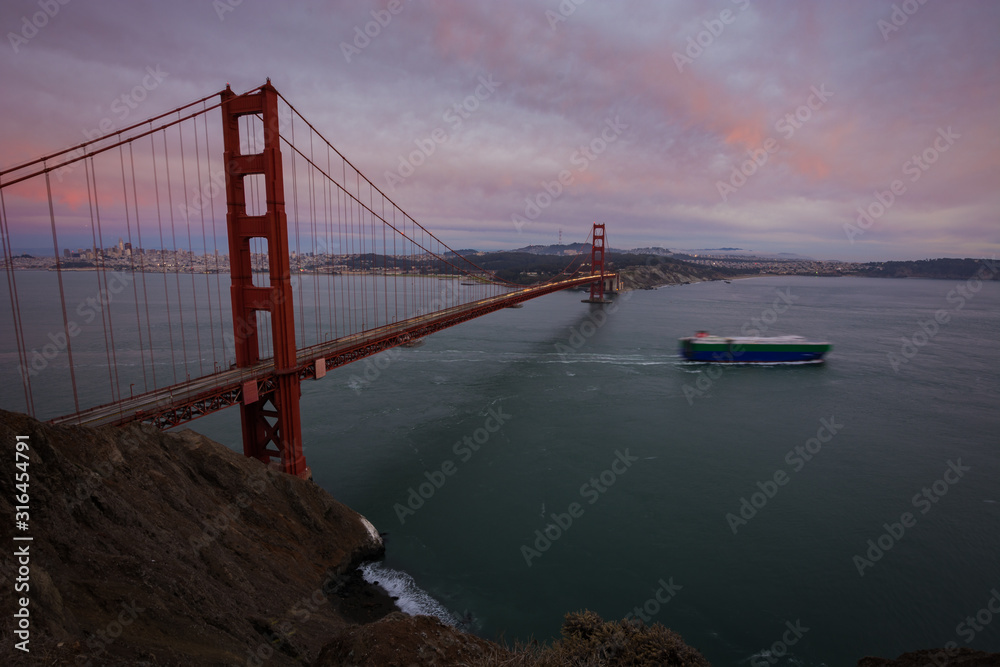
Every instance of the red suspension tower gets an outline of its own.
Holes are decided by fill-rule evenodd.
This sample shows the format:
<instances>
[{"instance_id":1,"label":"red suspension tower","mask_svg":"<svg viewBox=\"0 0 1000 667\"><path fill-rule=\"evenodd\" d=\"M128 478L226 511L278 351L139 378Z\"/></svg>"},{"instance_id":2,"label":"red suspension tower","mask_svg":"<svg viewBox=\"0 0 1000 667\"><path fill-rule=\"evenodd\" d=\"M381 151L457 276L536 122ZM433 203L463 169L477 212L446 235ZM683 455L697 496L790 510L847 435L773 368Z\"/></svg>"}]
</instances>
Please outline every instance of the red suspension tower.
<instances>
[{"instance_id":1,"label":"red suspension tower","mask_svg":"<svg viewBox=\"0 0 1000 667\"><path fill-rule=\"evenodd\" d=\"M600 281L592 282L590 288L590 296L587 301L593 303L604 303L605 281L605 263L604 259L605 245L605 224L594 223L593 227L592 238L591 275L600 274Z\"/></svg>"},{"instance_id":2,"label":"red suspension tower","mask_svg":"<svg viewBox=\"0 0 1000 667\"><path fill-rule=\"evenodd\" d=\"M299 403L301 390L296 365L296 349L288 238L280 146L277 90L268 81L258 93L237 96L229 87L221 94L226 172L227 216L231 272L231 292L237 368L248 368L261 360L257 328L257 312L264 311L270 313L276 383L258 391L257 379L244 382L241 409L244 454L270 464L279 462L284 472L302 477L311 476L303 455ZM264 147L261 153L243 155L240 151L239 118L251 114L263 118ZM252 238L263 238L267 241L270 287L254 286L250 243ZM267 209L260 215L248 216L244 178L251 175L262 175Z\"/></svg>"}]
</instances>

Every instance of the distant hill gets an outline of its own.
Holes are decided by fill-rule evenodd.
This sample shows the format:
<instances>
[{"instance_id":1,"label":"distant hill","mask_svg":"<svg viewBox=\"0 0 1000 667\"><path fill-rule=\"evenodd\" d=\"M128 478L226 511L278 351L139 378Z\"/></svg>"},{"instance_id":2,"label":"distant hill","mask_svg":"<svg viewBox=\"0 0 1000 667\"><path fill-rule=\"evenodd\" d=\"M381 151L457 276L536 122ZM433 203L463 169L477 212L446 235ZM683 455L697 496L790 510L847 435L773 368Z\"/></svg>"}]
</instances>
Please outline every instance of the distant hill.
<instances>
[{"instance_id":1,"label":"distant hill","mask_svg":"<svg viewBox=\"0 0 1000 667\"><path fill-rule=\"evenodd\" d=\"M971 258L941 258L910 261L872 262L858 266L855 275L874 277L903 278L909 277L960 280L966 280L976 277L981 279L996 280L1000 279L1000 262L989 261Z\"/></svg>"},{"instance_id":2,"label":"distant hill","mask_svg":"<svg viewBox=\"0 0 1000 667\"><path fill-rule=\"evenodd\" d=\"M566 255L589 254L591 249L591 245L586 243L573 243L571 244L532 245L510 251L516 253L524 253L538 255Z\"/></svg>"},{"instance_id":3,"label":"distant hill","mask_svg":"<svg viewBox=\"0 0 1000 667\"><path fill-rule=\"evenodd\" d=\"M745 274L741 271L697 265L658 255L611 251L605 255L609 270L621 272L623 285L627 289L638 289L651 288L668 284L677 284L719 279ZM589 244L586 253L572 256L528 252L523 249L518 251L484 253L476 258L477 265L512 283L531 284L548 280L563 272L567 275L590 270Z\"/></svg>"},{"instance_id":4,"label":"distant hill","mask_svg":"<svg viewBox=\"0 0 1000 667\"><path fill-rule=\"evenodd\" d=\"M776 253L760 252L747 249L735 248L719 248L715 249L687 249L675 251L674 255L681 258L692 257L700 257L706 255L716 257L736 258L769 259L789 261L815 261L814 258L796 253L780 252Z\"/></svg>"}]
</instances>

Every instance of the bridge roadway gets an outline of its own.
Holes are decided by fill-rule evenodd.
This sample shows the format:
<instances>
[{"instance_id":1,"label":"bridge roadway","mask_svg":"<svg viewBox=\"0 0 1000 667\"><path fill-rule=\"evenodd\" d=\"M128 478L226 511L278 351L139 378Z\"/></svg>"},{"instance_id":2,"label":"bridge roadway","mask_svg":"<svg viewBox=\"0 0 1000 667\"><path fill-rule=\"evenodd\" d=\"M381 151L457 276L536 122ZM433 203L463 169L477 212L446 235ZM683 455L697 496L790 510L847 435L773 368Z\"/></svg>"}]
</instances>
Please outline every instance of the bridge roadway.
<instances>
[{"instance_id":1,"label":"bridge roadway","mask_svg":"<svg viewBox=\"0 0 1000 667\"><path fill-rule=\"evenodd\" d=\"M136 421L150 423L162 429L171 428L225 408L242 403L245 391L258 396L248 396L251 402L275 389L277 373L272 358L248 367L233 368L50 420L54 424L77 424L90 426L121 425ZM283 372L296 372L301 379L320 379L327 371L455 325L528 300L565 289L587 285L601 277L589 275L531 287L437 311L302 349L297 354L297 367Z\"/></svg>"}]
</instances>

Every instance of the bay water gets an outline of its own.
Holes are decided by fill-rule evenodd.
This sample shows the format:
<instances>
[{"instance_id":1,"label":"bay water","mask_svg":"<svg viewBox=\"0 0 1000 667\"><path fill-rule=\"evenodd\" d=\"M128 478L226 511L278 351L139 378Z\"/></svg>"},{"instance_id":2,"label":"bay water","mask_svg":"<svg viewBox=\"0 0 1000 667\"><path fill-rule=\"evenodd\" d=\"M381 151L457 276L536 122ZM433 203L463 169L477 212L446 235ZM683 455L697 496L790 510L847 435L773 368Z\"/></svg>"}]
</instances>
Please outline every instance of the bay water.
<instances>
[{"instance_id":1,"label":"bay water","mask_svg":"<svg viewBox=\"0 0 1000 667\"><path fill-rule=\"evenodd\" d=\"M990 282L772 276L623 293L605 307L583 304L579 291L553 294L434 334L418 347L393 350L331 372L321 381L304 383L301 404L305 453L316 483L372 521L386 536L386 561L366 572L405 598L488 638L548 640L557 636L565 613L588 608L611 620L630 616L665 624L717 665L849 665L866 655L893 657L905 651L955 645L1000 651L1000 586L1000 283ZM779 366L690 364L679 357L677 339L701 329L722 335L800 335L833 343L825 365ZM238 411L228 410L188 425L240 451ZM17 409L16 387L6 387L3 407Z\"/></svg>"}]
</instances>

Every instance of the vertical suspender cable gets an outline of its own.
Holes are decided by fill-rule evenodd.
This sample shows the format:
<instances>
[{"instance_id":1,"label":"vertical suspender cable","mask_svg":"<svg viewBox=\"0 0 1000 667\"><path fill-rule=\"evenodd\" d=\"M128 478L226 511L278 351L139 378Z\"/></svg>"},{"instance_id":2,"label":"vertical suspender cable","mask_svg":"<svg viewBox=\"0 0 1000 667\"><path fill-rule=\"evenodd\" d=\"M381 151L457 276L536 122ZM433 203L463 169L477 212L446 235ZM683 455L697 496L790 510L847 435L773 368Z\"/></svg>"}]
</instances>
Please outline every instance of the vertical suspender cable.
<instances>
[{"instance_id":1,"label":"vertical suspender cable","mask_svg":"<svg viewBox=\"0 0 1000 667\"><path fill-rule=\"evenodd\" d=\"M88 197L88 204L92 234L92 243L95 260L95 276L98 286L98 303L100 307L106 355L109 385L111 389L111 402L121 399L120 393L115 399L115 391L116 385L112 373L117 374L117 364L112 362L111 353L113 344L109 341L107 315L104 300L100 298L101 293L108 297L105 259L103 255L103 235L98 236L99 222L95 224L94 211L94 195L96 195L96 177L94 181L93 195L91 187L91 171L94 166L92 157L88 160L84 160L86 185ZM102 276L104 285L102 286Z\"/></svg>"},{"instance_id":2,"label":"vertical suspender cable","mask_svg":"<svg viewBox=\"0 0 1000 667\"><path fill-rule=\"evenodd\" d=\"M317 226L316 222L315 177L315 168L309 168L310 177L309 182L311 227L312 239L313 271L313 292L314 312L316 335L316 342L321 341L320 320L319 285L318 277L315 273L316 259ZM310 160L314 162L313 133L310 131Z\"/></svg>"},{"instance_id":3,"label":"vertical suspender cable","mask_svg":"<svg viewBox=\"0 0 1000 667\"><path fill-rule=\"evenodd\" d=\"M62 276L62 266L59 255L56 227L50 181L49 172L45 171L45 178L46 188L50 218L51 232L56 263L57 276L64 327L64 331L75 410L75 412L80 413L79 397L75 377L75 371L72 350L72 337L70 336L68 318L66 309L65 294Z\"/></svg>"},{"instance_id":4,"label":"vertical suspender cable","mask_svg":"<svg viewBox=\"0 0 1000 667\"><path fill-rule=\"evenodd\" d=\"M388 312L388 259L386 229L386 225L383 221L382 228L383 243L382 246L382 264L384 292L385 314L385 319L384 324L390 324ZM382 201L382 218L385 219L385 199L383 196Z\"/></svg>"},{"instance_id":5,"label":"vertical suspender cable","mask_svg":"<svg viewBox=\"0 0 1000 667\"><path fill-rule=\"evenodd\" d=\"M146 249L142 241L135 172L134 155L131 142L129 143L130 155L130 163L133 197L133 203L135 207L135 215L137 235L137 240L139 244L139 268L143 291L143 300L146 322L147 341L149 347L150 365L153 388L157 388L155 357L155 349L152 336L145 263ZM142 333L140 329L140 339Z\"/></svg>"},{"instance_id":6,"label":"vertical suspender cable","mask_svg":"<svg viewBox=\"0 0 1000 667\"><path fill-rule=\"evenodd\" d=\"M182 346L184 378L188 378L188 360L186 348L186 329L184 323L184 310L182 300L180 278L180 265L181 253L177 245L174 213L172 203L172 190L167 139L167 133L165 129L163 133L165 168L167 187L168 208L170 221L173 257L175 281L177 296L177 306Z\"/></svg>"},{"instance_id":7,"label":"vertical suspender cable","mask_svg":"<svg viewBox=\"0 0 1000 667\"><path fill-rule=\"evenodd\" d=\"M214 207L215 191L215 176L211 172L211 156L209 150L208 117L207 110L203 116L204 122L206 157L206 162L210 177L210 181L213 187L209 189L210 195L210 214L212 222L213 253L215 257L215 267L216 301L219 312L220 328L225 320L222 308L223 302L221 292L221 276L220 259L218 249L218 243L216 219ZM225 349L225 337L221 336L223 351L223 366L226 362ZM223 177L227 166L223 164Z\"/></svg>"},{"instance_id":8,"label":"vertical suspender cable","mask_svg":"<svg viewBox=\"0 0 1000 667\"><path fill-rule=\"evenodd\" d=\"M102 266L101 274L103 274L105 295L107 296L107 304L102 304L102 320L104 315L104 305L106 305L107 325L109 332L111 351L111 356L114 369L114 376L115 386L112 392L112 397L116 392L120 400L122 396L119 370L117 362L117 348L115 342L112 314L113 313L111 292L109 290L106 267ZM93 181L94 207L97 225L98 240L103 248L103 236L97 183L96 178L96 169L93 162L93 157L90 158L91 167L90 171Z\"/></svg>"},{"instance_id":9,"label":"vertical suspender cable","mask_svg":"<svg viewBox=\"0 0 1000 667\"><path fill-rule=\"evenodd\" d=\"M14 272L12 248L9 233L9 223L6 211L2 187L0 187L0 234L3 244L3 254L7 271L8 287L13 308L13 323L21 368L22 386L24 391L26 412L31 416L35 416L31 383L31 376L33 371L30 367L23 330L23 320L20 312L19 299Z\"/></svg>"},{"instance_id":10,"label":"vertical suspender cable","mask_svg":"<svg viewBox=\"0 0 1000 667\"><path fill-rule=\"evenodd\" d=\"M184 202L184 218L187 228L189 259L190 277L193 304L192 308L194 313L199 376L204 375L200 335L198 298L194 273L194 249L191 231L190 211L186 178L186 171L183 135L183 123L178 123L177 127L179 139L182 174L182 183Z\"/></svg>"},{"instance_id":11,"label":"vertical suspender cable","mask_svg":"<svg viewBox=\"0 0 1000 667\"><path fill-rule=\"evenodd\" d=\"M128 194L125 176L123 149L119 145L119 150L123 192L123 200L125 212L128 243L131 249L129 256L130 281L133 289L133 301L135 306L136 324L136 333L138 338L140 357L139 363L141 367L143 379L143 393L149 390L147 374L145 364L145 354L139 310L138 290L135 273L135 257L139 250L133 243L132 235L131 222L128 205Z\"/></svg>"},{"instance_id":12,"label":"vertical suspender cable","mask_svg":"<svg viewBox=\"0 0 1000 667\"><path fill-rule=\"evenodd\" d=\"M365 229L364 218L365 212L361 204L360 173L355 169L356 183L356 200L358 203L358 240L360 244L360 265L362 313L361 314L361 324L362 330L367 330L367 308L368 294L366 289L364 257L366 248L365 241Z\"/></svg>"},{"instance_id":13,"label":"vertical suspender cable","mask_svg":"<svg viewBox=\"0 0 1000 667\"><path fill-rule=\"evenodd\" d=\"M300 259L300 240L299 217L298 195L297 186L297 169L295 156L296 152L292 150L291 157L293 214L294 218L295 236L295 244L296 264ZM304 312L302 294L302 281L298 279L298 296L296 302L299 313L299 325L296 338L305 335ZM292 146L295 146L294 123L294 115L292 115L290 124L291 142Z\"/></svg>"},{"instance_id":14,"label":"vertical suspender cable","mask_svg":"<svg viewBox=\"0 0 1000 667\"><path fill-rule=\"evenodd\" d=\"M166 252L163 234L161 207L159 192L159 183L156 162L154 135L150 135L152 152L152 158L154 173L154 186L160 243L160 249L159 253L161 273L163 280L165 303L167 314L168 335L173 377L173 384L177 383L175 352L172 333L173 321L170 310L170 301L166 272L165 260Z\"/></svg>"},{"instance_id":15,"label":"vertical suspender cable","mask_svg":"<svg viewBox=\"0 0 1000 667\"><path fill-rule=\"evenodd\" d=\"M200 147L199 143L197 121L195 119L193 131L195 142L195 153L196 175L198 187L196 205L200 215L202 238L202 252L204 263L205 286L208 304L208 312L210 320L209 332L210 330L213 367L213 372L218 369L216 338L216 332L214 322L213 301L210 281L209 260L205 218L205 201L206 192L210 192L210 188L206 188L205 184L202 180ZM210 164L208 169L210 175ZM192 285L194 281L192 276Z\"/></svg>"},{"instance_id":16,"label":"vertical suspender cable","mask_svg":"<svg viewBox=\"0 0 1000 667\"><path fill-rule=\"evenodd\" d=\"M334 322L334 316L332 295L333 285L333 259L335 256L334 252L332 226L333 226L332 213L332 197L333 189L328 179L324 179L326 204L325 209L326 231L326 249L330 259L330 266L327 273L327 291L329 326L331 334L335 339L337 337ZM327 173L332 173L331 168L330 151L329 146L327 146Z\"/></svg>"}]
</instances>

